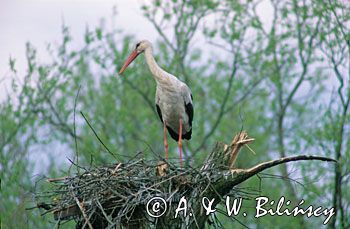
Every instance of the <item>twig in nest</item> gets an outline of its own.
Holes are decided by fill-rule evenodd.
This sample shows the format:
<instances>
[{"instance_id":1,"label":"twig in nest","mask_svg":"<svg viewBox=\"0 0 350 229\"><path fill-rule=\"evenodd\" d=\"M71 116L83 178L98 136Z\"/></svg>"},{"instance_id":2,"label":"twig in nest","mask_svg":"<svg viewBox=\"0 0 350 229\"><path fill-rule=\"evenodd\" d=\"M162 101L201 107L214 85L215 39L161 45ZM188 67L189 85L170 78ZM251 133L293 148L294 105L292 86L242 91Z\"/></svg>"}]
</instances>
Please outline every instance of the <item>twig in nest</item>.
<instances>
[{"instance_id":1,"label":"twig in nest","mask_svg":"<svg viewBox=\"0 0 350 229\"><path fill-rule=\"evenodd\" d=\"M74 197L75 200L85 220L85 224L88 224L89 228L92 229L93 229L93 227L90 222L88 218L84 209L84 208L83 204L79 201L77 197Z\"/></svg>"},{"instance_id":2,"label":"twig in nest","mask_svg":"<svg viewBox=\"0 0 350 229\"><path fill-rule=\"evenodd\" d=\"M66 175L65 177L57 178L49 178L45 181L49 182L52 182L63 181L67 179L68 178Z\"/></svg>"},{"instance_id":3,"label":"twig in nest","mask_svg":"<svg viewBox=\"0 0 350 229\"><path fill-rule=\"evenodd\" d=\"M113 175L116 174L116 173L122 164L123 163L119 163L113 170L112 173Z\"/></svg>"}]
</instances>

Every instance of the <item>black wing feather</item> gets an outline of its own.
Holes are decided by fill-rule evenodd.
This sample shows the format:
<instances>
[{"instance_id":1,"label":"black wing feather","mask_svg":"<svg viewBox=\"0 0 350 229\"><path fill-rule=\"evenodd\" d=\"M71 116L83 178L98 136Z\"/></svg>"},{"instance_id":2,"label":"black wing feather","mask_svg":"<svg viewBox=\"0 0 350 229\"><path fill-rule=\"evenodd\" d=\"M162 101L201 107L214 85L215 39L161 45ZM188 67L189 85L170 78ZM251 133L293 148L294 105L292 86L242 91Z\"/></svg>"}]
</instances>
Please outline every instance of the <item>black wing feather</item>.
<instances>
[{"instance_id":1,"label":"black wing feather","mask_svg":"<svg viewBox=\"0 0 350 229\"><path fill-rule=\"evenodd\" d=\"M163 124L162 114L160 108L158 104L156 104L156 109L160 119Z\"/></svg>"},{"instance_id":2,"label":"black wing feather","mask_svg":"<svg viewBox=\"0 0 350 229\"><path fill-rule=\"evenodd\" d=\"M189 124L192 128L192 123L193 119L194 111L192 103L191 102L186 104L185 105L185 109L187 116L188 114L189 120ZM191 96L192 98L192 95Z\"/></svg>"},{"instance_id":3,"label":"black wing feather","mask_svg":"<svg viewBox=\"0 0 350 229\"><path fill-rule=\"evenodd\" d=\"M168 126L166 126L168 131L168 132L172 138L173 139L176 141L178 141L179 137L179 134L177 133L172 129Z\"/></svg>"},{"instance_id":4,"label":"black wing feather","mask_svg":"<svg viewBox=\"0 0 350 229\"><path fill-rule=\"evenodd\" d=\"M194 113L193 105L192 104L193 98L192 94L190 94L191 100L192 101L186 104L185 105L185 111L189 118L189 124L191 128L189 132L188 132L182 136L183 138L189 140L191 139L192 131L192 124Z\"/></svg>"}]
</instances>

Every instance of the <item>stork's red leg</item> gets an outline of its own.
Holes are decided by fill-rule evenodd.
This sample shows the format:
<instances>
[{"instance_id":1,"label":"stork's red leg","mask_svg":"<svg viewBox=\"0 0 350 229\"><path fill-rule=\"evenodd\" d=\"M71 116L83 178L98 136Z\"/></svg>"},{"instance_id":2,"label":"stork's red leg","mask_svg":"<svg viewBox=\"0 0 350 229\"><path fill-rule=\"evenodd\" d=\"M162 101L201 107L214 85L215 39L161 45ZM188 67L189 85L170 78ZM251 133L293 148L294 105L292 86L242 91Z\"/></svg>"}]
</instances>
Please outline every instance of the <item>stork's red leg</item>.
<instances>
[{"instance_id":1,"label":"stork's red leg","mask_svg":"<svg viewBox=\"0 0 350 229\"><path fill-rule=\"evenodd\" d=\"M166 160L168 160L168 147L167 134L167 130L165 120L164 122L164 130L163 128L164 134L164 144L165 152Z\"/></svg>"},{"instance_id":2,"label":"stork's red leg","mask_svg":"<svg viewBox=\"0 0 350 229\"><path fill-rule=\"evenodd\" d=\"M179 124L179 133L178 131L179 135L178 144L179 151L180 163L181 168L182 166L182 119L180 119L179 122L180 126Z\"/></svg>"}]
</instances>

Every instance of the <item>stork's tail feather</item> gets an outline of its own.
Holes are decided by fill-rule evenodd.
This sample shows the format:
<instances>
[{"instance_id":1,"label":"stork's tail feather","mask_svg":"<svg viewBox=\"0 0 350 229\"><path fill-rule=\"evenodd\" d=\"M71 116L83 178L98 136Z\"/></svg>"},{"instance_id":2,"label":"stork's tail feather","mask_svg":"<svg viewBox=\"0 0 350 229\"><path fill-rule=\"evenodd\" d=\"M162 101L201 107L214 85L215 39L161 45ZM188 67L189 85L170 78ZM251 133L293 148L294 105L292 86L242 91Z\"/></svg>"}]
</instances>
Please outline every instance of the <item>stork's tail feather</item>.
<instances>
[{"instance_id":1,"label":"stork's tail feather","mask_svg":"<svg viewBox=\"0 0 350 229\"><path fill-rule=\"evenodd\" d=\"M167 129L171 137L172 138L176 141L178 141L179 137L178 133L177 133L168 126L167 125ZM190 140L191 138L192 133L192 129L190 129L190 131L182 135L182 139Z\"/></svg>"}]
</instances>

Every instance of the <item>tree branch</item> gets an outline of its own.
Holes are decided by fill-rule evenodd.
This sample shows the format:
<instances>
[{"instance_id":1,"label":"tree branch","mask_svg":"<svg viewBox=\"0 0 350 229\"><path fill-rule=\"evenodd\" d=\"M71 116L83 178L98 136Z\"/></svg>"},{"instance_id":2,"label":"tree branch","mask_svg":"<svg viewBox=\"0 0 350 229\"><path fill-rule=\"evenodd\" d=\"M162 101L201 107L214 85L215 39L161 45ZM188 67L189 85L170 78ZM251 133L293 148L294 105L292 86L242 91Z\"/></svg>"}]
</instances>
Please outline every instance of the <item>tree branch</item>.
<instances>
[{"instance_id":1,"label":"tree branch","mask_svg":"<svg viewBox=\"0 0 350 229\"><path fill-rule=\"evenodd\" d=\"M202 148L210 137L211 136L213 135L216 129L220 123L223 116L224 116L228 99L231 92L231 89L233 84L233 80L235 76L238 69L238 57L239 51L235 52L232 69L230 77L228 82L228 86L222 103L221 102L220 110L217 117L215 122L210 130L204 137L202 141L199 146L195 149L195 152L197 152L202 149Z\"/></svg>"},{"instance_id":2,"label":"tree branch","mask_svg":"<svg viewBox=\"0 0 350 229\"><path fill-rule=\"evenodd\" d=\"M240 169L232 170L230 173L233 175L223 178L221 182L218 182L215 186L216 190L218 190L221 195L225 195L226 194L235 186L239 184L253 176L265 170L276 166L282 164L289 163L287 162L299 161L314 160L330 162L338 162L335 160L330 158L318 156L308 155L300 155L298 156L286 157L261 163L251 168L247 169Z\"/></svg>"},{"instance_id":3,"label":"tree branch","mask_svg":"<svg viewBox=\"0 0 350 229\"><path fill-rule=\"evenodd\" d=\"M156 114L155 107L154 103L151 100L145 92L141 90L142 89L138 87L138 86L134 84L129 80L125 78L124 81L134 90L143 98L148 106L152 111L155 115Z\"/></svg>"}]
</instances>

